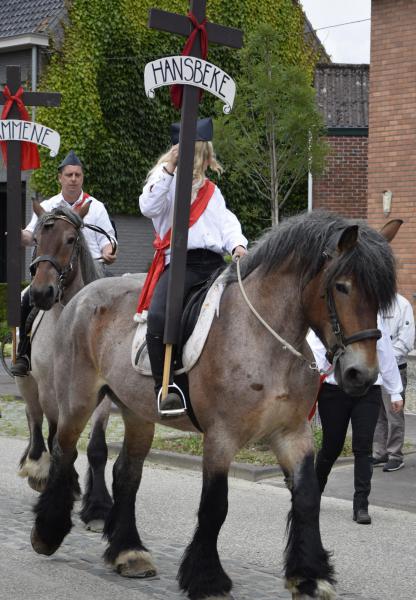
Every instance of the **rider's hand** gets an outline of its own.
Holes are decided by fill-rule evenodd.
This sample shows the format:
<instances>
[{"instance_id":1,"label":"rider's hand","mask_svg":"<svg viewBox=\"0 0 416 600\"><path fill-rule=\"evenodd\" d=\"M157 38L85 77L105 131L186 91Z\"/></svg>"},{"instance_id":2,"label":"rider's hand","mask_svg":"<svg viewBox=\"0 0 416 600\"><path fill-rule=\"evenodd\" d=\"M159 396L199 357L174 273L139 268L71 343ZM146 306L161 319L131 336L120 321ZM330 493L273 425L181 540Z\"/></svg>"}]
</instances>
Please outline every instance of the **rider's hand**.
<instances>
[{"instance_id":1,"label":"rider's hand","mask_svg":"<svg viewBox=\"0 0 416 600\"><path fill-rule=\"evenodd\" d=\"M170 151L168 160L165 167L171 174L173 174L176 168L178 162L179 154L179 144L173 145Z\"/></svg>"},{"instance_id":2,"label":"rider's hand","mask_svg":"<svg viewBox=\"0 0 416 600\"><path fill-rule=\"evenodd\" d=\"M232 253L232 258L234 262L246 254L247 252L246 248L240 245L235 247Z\"/></svg>"},{"instance_id":3,"label":"rider's hand","mask_svg":"<svg viewBox=\"0 0 416 600\"><path fill-rule=\"evenodd\" d=\"M102 248L102 258L106 264L110 264L114 263L117 257L117 253L116 251L113 255L112 252L112 244L108 244Z\"/></svg>"}]
</instances>

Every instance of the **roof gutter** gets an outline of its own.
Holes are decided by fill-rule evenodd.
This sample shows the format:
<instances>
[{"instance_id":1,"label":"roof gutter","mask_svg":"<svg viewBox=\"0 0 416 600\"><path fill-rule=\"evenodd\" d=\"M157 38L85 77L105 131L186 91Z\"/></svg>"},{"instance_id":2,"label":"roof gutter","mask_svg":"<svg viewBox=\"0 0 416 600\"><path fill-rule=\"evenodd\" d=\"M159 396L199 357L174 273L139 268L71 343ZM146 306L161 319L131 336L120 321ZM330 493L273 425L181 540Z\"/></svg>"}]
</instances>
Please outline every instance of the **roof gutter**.
<instances>
[{"instance_id":1,"label":"roof gutter","mask_svg":"<svg viewBox=\"0 0 416 600\"><path fill-rule=\"evenodd\" d=\"M47 35L37 34L24 34L20 35L0 38L0 52L3 52L13 50L20 50L30 48L34 46L47 47L49 46L49 39Z\"/></svg>"}]
</instances>

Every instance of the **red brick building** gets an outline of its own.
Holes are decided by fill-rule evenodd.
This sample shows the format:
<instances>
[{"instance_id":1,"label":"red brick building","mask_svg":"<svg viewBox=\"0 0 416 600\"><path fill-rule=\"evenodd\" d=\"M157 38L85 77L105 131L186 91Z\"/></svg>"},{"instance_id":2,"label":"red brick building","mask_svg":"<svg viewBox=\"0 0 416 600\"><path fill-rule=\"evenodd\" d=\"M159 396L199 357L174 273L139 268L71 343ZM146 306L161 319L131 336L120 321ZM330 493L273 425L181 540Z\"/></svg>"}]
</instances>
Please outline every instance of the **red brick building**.
<instances>
[{"instance_id":1,"label":"red brick building","mask_svg":"<svg viewBox=\"0 0 416 600\"><path fill-rule=\"evenodd\" d=\"M315 86L318 105L324 118L330 150L323 175L313 181L313 208L322 207L346 216L363 218L367 218L367 175L368 153L368 97L369 65L326 64L317 66L315 77Z\"/></svg>"},{"instance_id":2,"label":"red brick building","mask_svg":"<svg viewBox=\"0 0 416 600\"><path fill-rule=\"evenodd\" d=\"M368 219L371 226L380 227L390 218L402 218L405 222L392 246L399 261L399 284L401 292L412 302L416 292L416 42L416 0L372 0L371 69L368 171ZM382 199L384 191L389 191L393 194L390 214L384 214Z\"/></svg>"}]
</instances>

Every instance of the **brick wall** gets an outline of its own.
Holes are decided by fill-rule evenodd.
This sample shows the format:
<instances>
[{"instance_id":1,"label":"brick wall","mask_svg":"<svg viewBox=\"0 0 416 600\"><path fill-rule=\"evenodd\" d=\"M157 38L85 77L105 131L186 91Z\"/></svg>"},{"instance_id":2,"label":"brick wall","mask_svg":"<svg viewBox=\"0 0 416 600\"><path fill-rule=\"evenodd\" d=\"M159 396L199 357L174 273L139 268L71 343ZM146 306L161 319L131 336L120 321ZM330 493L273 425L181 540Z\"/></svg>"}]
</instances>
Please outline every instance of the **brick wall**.
<instances>
[{"instance_id":1,"label":"brick wall","mask_svg":"<svg viewBox=\"0 0 416 600\"><path fill-rule=\"evenodd\" d=\"M313 207L326 209L340 214L346 217L367 218L367 155L368 141L366 136L332 136L327 138L330 148L330 152L327 158L325 171L321 177L314 179L313 188Z\"/></svg>"},{"instance_id":2,"label":"brick wall","mask_svg":"<svg viewBox=\"0 0 416 600\"><path fill-rule=\"evenodd\" d=\"M378 228L392 218L402 218L405 222L393 243L393 247L399 263L399 289L411 302L416 291L416 81L416 0L372 0L371 68L369 138L368 209L369 224ZM382 206L382 194L385 189L393 192L392 211L388 217L384 216Z\"/></svg>"}]
</instances>

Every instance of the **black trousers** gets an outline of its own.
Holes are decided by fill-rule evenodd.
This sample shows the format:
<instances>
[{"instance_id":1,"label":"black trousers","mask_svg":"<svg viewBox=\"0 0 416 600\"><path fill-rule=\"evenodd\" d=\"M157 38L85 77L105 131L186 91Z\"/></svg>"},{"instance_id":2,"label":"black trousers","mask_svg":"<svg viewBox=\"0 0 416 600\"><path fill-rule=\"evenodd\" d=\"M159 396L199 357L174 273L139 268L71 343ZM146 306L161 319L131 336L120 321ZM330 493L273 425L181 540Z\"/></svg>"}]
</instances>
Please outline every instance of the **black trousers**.
<instances>
[{"instance_id":1,"label":"black trousers","mask_svg":"<svg viewBox=\"0 0 416 600\"><path fill-rule=\"evenodd\" d=\"M192 287L207 280L215 270L224 265L224 261L221 255L209 250L202 249L188 250L184 289L184 299ZM148 312L147 323L147 331L149 335L163 338L164 330L168 283L169 265L167 265L155 289Z\"/></svg>"},{"instance_id":2,"label":"black trousers","mask_svg":"<svg viewBox=\"0 0 416 600\"><path fill-rule=\"evenodd\" d=\"M372 386L364 396L358 397L349 396L337 386L323 383L318 399L318 410L322 425L323 437L322 446L318 453L316 461L316 472L321 493L324 490L328 476L334 463L342 451L350 420L352 429L352 448L354 456L354 510L368 507L368 499L371 489L372 467L372 450L373 438L382 399L380 386Z\"/></svg>"}]
</instances>

